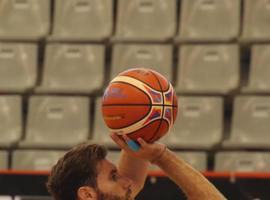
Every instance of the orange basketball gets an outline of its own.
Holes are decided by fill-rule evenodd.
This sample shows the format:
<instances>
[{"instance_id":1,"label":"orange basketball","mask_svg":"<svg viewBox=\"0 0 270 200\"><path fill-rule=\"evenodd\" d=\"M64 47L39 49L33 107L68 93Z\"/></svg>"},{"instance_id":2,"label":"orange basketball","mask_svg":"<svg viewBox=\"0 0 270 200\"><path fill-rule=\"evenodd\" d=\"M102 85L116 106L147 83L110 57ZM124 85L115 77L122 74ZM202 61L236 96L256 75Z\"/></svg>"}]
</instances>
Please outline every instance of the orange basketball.
<instances>
[{"instance_id":1,"label":"orange basketball","mask_svg":"<svg viewBox=\"0 0 270 200\"><path fill-rule=\"evenodd\" d=\"M104 94L102 104L103 117L111 132L117 133L119 135L127 134L131 139L135 140L140 137L146 141L151 143L157 140L167 133L172 126L177 116L177 99L173 87L166 79L166 78L157 72L151 69L139 68L133 68L135 69L128 70L121 73L111 81Z\"/></svg>"}]
</instances>

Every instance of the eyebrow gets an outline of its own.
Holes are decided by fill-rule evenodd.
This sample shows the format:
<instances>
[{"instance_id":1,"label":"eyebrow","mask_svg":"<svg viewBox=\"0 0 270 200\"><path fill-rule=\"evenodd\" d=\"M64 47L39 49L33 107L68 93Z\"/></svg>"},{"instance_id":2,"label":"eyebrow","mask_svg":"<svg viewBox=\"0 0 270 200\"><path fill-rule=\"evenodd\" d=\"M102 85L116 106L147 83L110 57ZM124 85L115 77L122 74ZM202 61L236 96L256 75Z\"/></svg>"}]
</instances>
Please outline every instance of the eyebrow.
<instances>
[{"instance_id":1,"label":"eyebrow","mask_svg":"<svg viewBox=\"0 0 270 200\"><path fill-rule=\"evenodd\" d=\"M111 175L117 172L117 169L114 167L113 167L109 174L109 178L111 178Z\"/></svg>"}]
</instances>

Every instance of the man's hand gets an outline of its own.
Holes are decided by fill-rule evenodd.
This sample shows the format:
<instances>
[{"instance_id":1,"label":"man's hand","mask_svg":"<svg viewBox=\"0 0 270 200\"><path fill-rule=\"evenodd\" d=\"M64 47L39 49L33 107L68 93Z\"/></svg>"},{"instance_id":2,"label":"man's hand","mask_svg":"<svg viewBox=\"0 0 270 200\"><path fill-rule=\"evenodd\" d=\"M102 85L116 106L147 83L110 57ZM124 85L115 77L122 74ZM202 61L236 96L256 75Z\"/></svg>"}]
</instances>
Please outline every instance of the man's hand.
<instances>
[{"instance_id":1,"label":"man's hand","mask_svg":"<svg viewBox=\"0 0 270 200\"><path fill-rule=\"evenodd\" d=\"M114 141L114 142L118 144L120 148L126 151L129 155L142 159L152 162L153 161L156 159L162 154L166 147L165 145L159 143L149 144L145 142L142 138L138 138L136 142L140 145L139 149L136 151L131 150L127 143L131 140L127 135L120 136L114 133L109 134Z\"/></svg>"}]
</instances>

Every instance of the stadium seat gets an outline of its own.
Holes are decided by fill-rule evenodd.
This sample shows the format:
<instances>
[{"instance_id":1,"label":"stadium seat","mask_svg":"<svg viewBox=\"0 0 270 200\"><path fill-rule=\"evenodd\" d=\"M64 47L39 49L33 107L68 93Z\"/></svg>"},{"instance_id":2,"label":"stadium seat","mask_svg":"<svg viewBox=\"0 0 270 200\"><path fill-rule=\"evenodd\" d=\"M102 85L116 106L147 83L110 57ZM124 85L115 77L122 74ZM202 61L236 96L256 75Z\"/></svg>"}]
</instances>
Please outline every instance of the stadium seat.
<instances>
[{"instance_id":1,"label":"stadium seat","mask_svg":"<svg viewBox=\"0 0 270 200\"><path fill-rule=\"evenodd\" d=\"M117 165L119 161L121 153L121 151L110 151L112 150L108 151L107 157L106 158L114 164Z\"/></svg>"},{"instance_id":2,"label":"stadium seat","mask_svg":"<svg viewBox=\"0 0 270 200\"><path fill-rule=\"evenodd\" d=\"M269 125L270 115L269 111L270 109L270 96L237 96L234 101L232 123L230 137L224 141L224 147L249 148L265 148L269 147L270 143L270 123Z\"/></svg>"},{"instance_id":3,"label":"stadium seat","mask_svg":"<svg viewBox=\"0 0 270 200\"><path fill-rule=\"evenodd\" d=\"M0 195L0 200L12 200L14 199L10 196L4 196Z\"/></svg>"},{"instance_id":4,"label":"stadium seat","mask_svg":"<svg viewBox=\"0 0 270 200\"><path fill-rule=\"evenodd\" d=\"M48 34L49 30L50 22L50 0L12 0L14 1L8 0L2 0L0 3L0 39L33 40L37 40L44 37Z\"/></svg>"},{"instance_id":5,"label":"stadium seat","mask_svg":"<svg viewBox=\"0 0 270 200\"><path fill-rule=\"evenodd\" d=\"M8 96L4 95L0 97L0 147L9 147L12 145L16 144L20 139L22 135L22 106L21 97L16 95L12 95Z\"/></svg>"},{"instance_id":6,"label":"stadium seat","mask_svg":"<svg viewBox=\"0 0 270 200\"><path fill-rule=\"evenodd\" d=\"M67 148L76 144L84 141L88 139L89 133L89 99L86 97L71 97L49 96L34 96L30 98L29 103L26 132L26 136L24 140L20 142L20 146L25 147L60 147Z\"/></svg>"},{"instance_id":7,"label":"stadium seat","mask_svg":"<svg viewBox=\"0 0 270 200\"><path fill-rule=\"evenodd\" d=\"M215 157L215 171L223 171L242 172L270 172L270 153L268 152L250 152L238 151L234 151L232 152L218 152Z\"/></svg>"},{"instance_id":8,"label":"stadium seat","mask_svg":"<svg viewBox=\"0 0 270 200\"><path fill-rule=\"evenodd\" d=\"M48 196L16 196L15 195L14 200L53 200L53 198Z\"/></svg>"},{"instance_id":9,"label":"stadium seat","mask_svg":"<svg viewBox=\"0 0 270 200\"><path fill-rule=\"evenodd\" d=\"M173 37L176 31L176 0L136 0L138 1L130 0L118 0L116 30L115 39L119 40L140 41L162 41L167 40Z\"/></svg>"},{"instance_id":10,"label":"stadium seat","mask_svg":"<svg viewBox=\"0 0 270 200\"><path fill-rule=\"evenodd\" d=\"M201 148L208 149L212 147L221 142L223 131L223 101L221 97L197 97L179 96L178 101L181 106L179 110L178 115L174 124L170 132L163 138L160 140L172 148Z\"/></svg>"},{"instance_id":11,"label":"stadium seat","mask_svg":"<svg viewBox=\"0 0 270 200\"><path fill-rule=\"evenodd\" d=\"M247 87L242 88L243 93L244 92L250 92L263 93L270 92L270 79L269 81L270 73L270 45L254 45L253 47L252 45L251 61L249 75L248 83Z\"/></svg>"},{"instance_id":12,"label":"stadium seat","mask_svg":"<svg viewBox=\"0 0 270 200\"><path fill-rule=\"evenodd\" d=\"M12 169L17 170L47 170L45 171L50 170L53 165L57 162L60 157L64 155L65 151L42 150L15 150L12 154Z\"/></svg>"},{"instance_id":13,"label":"stadium seat","mask_svg":"<svg viewBox=\"0 0 270 200\"><path fill-rule=\"evenodd\" d=\"M52 39L69 41L70 40L101 40L106 38L110 36L112 31L113 17L113 0L73 0L69 1L65 0L56 0L55 3L54 21L53 28L53 32Z\"/></svg>"},{"instance_id":14,"label":"stadium seat","mask_svg":"<svg viewBox=\"0 0 270 200\"><path fill-rule=\"evenodd\" d=\"M245 0L244 3L244 9L243 28L241 38L242 39L246 41L270 41L270 28L269 26L270 14L269 12L270 2L266 0Z\"/></svg>"},{"instance_id":15,"label":"stadium seat","mask_svg":"<svg viewBox=\"0 0 270 200\"><path fill-rule=\"evenodd\" d=\"M95 106L95 111L94 124L93 131L91 139L96 143L101 143L106 146L110 148L119 148L115 143L110 137L109 134L109 130L103 119L102 114L101 103L101 99L100 97L96 99Z\"/></svg>"},{"instance_id":16,"label":"stadium seat","mask_svg":"<svg viewBox=\"0 0 270 200\"><path fill-rule=\"evenodd\" d=\"M1 42L0 45L0 92L4 93L11 92L22 92L26 90L34 87L36 81L37 73L37 44L15 43L5 43Z\"/></svg>"},{"instance_id":17,"label":"stadium seat","mask_svg":"<svg viewBox=\"0 0 270 200\"><path fill-rule=\"evenodd\" d=\"M178 36L180 40L187 41L229 41L237 38L240 30L240 0L181 0L181 16Z\"/></svg>"},{"instance_id":18,"label":"stadium seat","mask_svg":"<svg viewBox=\"0 0 270 200\"><path fill-rule=\"evenodd\" d=\"M173 56L173 49L171 45L141 44L118 44L113 46L113 52L111 68L111 78L115 77L119 73L130 68L143 67L147 68L151 68L159 72L163 75L169 80L172 80Z\"/></svg>"},{"instance_id":19,"label":"stadium seat","mask_svg":"<svg viewBox=\"0 0 270 200\"><path fill-rule=\"evenodd\" d=\"M8 169L8 152L3 150L1 150L0 153L0 170L3 170ZM1 200L1 197L0 199Z\"/></svg>"},{"instance_id":20,"label":"stadium seat","mask_svg":"<svg viewBox=\"0 0 270 200\"><path fill-rule=\"evenodd\" d=\"M200 152L178 151L174 151L178 157L184 160L193 167L198 170L202 172L207 170L207 154L204 152ZM158 166L154 165L151 165L149 169L152 170L159 170Z\"/></svg>"},{"instance_id":21,"label":"stadium seat","mask_svg":"<svg viewBox=\"0 0 270 200\"><path fill-rule=\"evenodd\" d=\"M104 69L104 64L105 60L104 55L105 51L104 46L100 45L89 45L81 44L83 45L67 44L49 44L46 48L45 66L44 67L42 82L40 87L35 90L38 92L51 92L64 93L68 92L79 93L88 93L101 88L103 83Z\"/></svg>"},{"instance_id":22,"label":"stadium seat","mask_svg":"<svg viewBox=\"0 0 270 200\"><path fill-rule=\"evenodd\" d=\"M223 45L219 44L211 44L209 45L185 45L181 46L179 53L178 74L178 79L176 89L178 92L193 93L204 93L225 94L237 88L239 85L240 73L239 75L240 64L239 47L234 44L227 44Z\"/></svg>"}]
</instances>

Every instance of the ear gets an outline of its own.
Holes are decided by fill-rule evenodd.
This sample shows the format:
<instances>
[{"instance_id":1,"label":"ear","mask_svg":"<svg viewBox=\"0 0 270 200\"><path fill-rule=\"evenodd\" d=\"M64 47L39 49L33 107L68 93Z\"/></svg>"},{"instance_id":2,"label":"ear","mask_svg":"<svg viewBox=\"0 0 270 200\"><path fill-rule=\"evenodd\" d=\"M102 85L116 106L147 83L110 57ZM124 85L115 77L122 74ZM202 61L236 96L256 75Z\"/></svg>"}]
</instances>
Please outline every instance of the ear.
<instances>
[{"instance_id":1,"label":"ear","mask_svg":"<svg viewBox=\"0 0 270 200\"><path fill-rule=\"evenodd\" d=\"M79 200L96 200L97 198L96 191L91 187L87 186L83 186L79 188L77 192L77 196Z\"/></svg>"}]
</instances>

